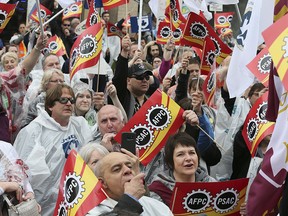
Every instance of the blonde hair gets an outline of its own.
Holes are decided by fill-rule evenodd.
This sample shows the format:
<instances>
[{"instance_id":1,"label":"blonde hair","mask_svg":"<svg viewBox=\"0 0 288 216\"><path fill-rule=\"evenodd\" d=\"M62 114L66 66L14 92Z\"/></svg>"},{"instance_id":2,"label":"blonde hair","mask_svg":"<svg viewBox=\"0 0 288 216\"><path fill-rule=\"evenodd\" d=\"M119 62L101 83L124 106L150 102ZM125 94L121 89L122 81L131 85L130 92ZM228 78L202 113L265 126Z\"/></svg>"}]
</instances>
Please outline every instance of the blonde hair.
<instances>
[{"instance_id":1,"label":"blonde hair","mask_svg":"<svg viewBox=\"0 0 288 216\"><path fill-rule=\"evenodd\" d=\"M16 60L17 62L18 63L19 63L19 59L17 54L13 52L8 52L4 54L3 54L1 58L2 65L3 63L4 62L6 58L12 58Z\"/></svg>"},{"instance_id":2,"label":"blonde hair","mask_svg":"<svg viewBox=\"0 0 288 216\"><path fill-rule=\"evenodd\" d=\"M43 91L47 91L47 87L50 80L54 73L55 73L63 77L64 80L64 75L62 71L58 69L54 68L50 68L52 69L45 70L41 81L41 85L40 90Z\"/></svg>"}]
</instances>

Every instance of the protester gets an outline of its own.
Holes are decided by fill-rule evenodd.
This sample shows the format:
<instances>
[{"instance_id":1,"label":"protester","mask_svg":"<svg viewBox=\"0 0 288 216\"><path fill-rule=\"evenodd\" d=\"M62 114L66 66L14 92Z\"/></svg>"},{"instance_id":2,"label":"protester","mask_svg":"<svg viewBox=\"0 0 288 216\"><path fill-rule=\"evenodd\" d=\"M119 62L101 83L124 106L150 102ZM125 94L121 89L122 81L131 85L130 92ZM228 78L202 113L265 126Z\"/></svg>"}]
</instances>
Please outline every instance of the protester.
<instances>
[{"instance_id":1,"label":"protester","mask_svg":"<svg viewBox=\"0 0 288 216\"><path fill-rule=\"evenodd\" d=\"M143 211L141 215L158 216L164 216L173 215L169 208L162 203L154 199L144 196L145 190L143 182L144 174L142 173L136 174L132 168L134 164L129 156L118 152L114 152L107 155L103 158L99 160L95 168L95 173L97 177L101 182L102 186L109 198L103 201L96 207L89 211L87 215L92 215L96 216L106 212L112 211L115 206L117 202L125 193L130 195L135 199L139 201L143 208Z\"/></svg>"},{"instance_id":2,"label":"protester","mask_svg":"<svg viewBox=\"0 0 288 216\"><path fill-rule=\"evenodd\" d=\"M174 135L170 136L166 144L164 149L165 153L164 155L165 162L168 166L169 170L163 173L160 173L157 175L149 186L151 197L163 202L169 207L171 203L172 193L176 182L212 182L216 180L209 176L206 170L200 167L200 154L194 139L186 133L180 132Z\"/></svg>"},{"instance_id":3,"label":"protester","mask_svg":"<svg viewBox=\"0 0 288 216\"><path fill-rule=\"evenodd\" d=\"M42 207L42 215L45 216L52 215L56 204L58 193L58 189L61 175L67 156L72 149L78 149L87 143L92 140L92 135L89 127L86 121L83 117L76 117L72 116L73 107L75 102L75 98L72 88L64 84L60 84L49 90L48 89L45 100L45 110L41 110L37 118L33 120L30 124L21 130L16 139L14 145L18 153L31 169L31 185L35 192L36 199Z\"/></svg>"}]
</instances>

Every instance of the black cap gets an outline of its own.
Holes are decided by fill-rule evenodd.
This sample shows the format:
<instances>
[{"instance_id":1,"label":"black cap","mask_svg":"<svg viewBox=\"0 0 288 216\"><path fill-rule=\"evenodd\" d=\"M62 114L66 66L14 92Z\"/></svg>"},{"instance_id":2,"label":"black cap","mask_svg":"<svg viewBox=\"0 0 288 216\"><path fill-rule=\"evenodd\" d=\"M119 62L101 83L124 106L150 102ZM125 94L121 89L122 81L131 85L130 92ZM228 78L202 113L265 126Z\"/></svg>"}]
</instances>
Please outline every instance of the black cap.
<instances>
[{"instance_id":1,"label":"black cap","mask_svg":"<svg viewBox=\"0 0 288 216\"><path fill-rule=\"evenodd\" d=\"M130 77L134 75L137 75L135 76L141 75L145 73L149 75L153 75L152 71L145 69L144 65L140 64L133 64L128 70L128 77Z\"/></svg>"}]
</instances>

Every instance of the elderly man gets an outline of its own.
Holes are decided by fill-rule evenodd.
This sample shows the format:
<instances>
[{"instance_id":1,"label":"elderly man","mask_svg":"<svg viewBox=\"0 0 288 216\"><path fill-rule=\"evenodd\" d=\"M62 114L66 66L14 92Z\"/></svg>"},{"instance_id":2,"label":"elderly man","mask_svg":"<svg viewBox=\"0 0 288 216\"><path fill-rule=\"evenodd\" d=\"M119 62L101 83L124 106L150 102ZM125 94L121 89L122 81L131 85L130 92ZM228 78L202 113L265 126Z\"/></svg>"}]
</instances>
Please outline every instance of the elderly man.
<instances>
[{"instance_id":1,"label":"elderly man","mask_svg":"<svg viewBox=\"0 0 288 216\"><path fill-rule=\"evenodd\" d=\"M102 187L106 193L109 197L96 207L89 211L87 215L95 216L103 213L112 211L115 206L125 193L132 197L136 200L142 205L143 211L140 215L147 216L166 216L173 215L169 208L162 203L154 199L144 196L145 191L143 181L144 175L143 173L135 174L133 167L135 165L132 161L131 157L122 153L114 152L107 155L103 158L99 160L95 168L95 173L98 178L102 183Z\"/></svg>"},{"instance_id":2,"label":"elderly man","mask_svg":"<svg viewBox=\"0 0 288 216\"><path fill-rule=\"evenodd\" d=\"M109 151L120 150L118 149L114 149L118 147L114 145L116 143L112 140L118 132L123 128L124 124L124 117L120 109L117 107L113 105L106 105L101 108L97 114L97 119L100 135L101 139L102 137L101 144Z\"/></svg>"},{"instance_id":3,"label":"elderly man","mask_svg":"<svg viewBox=\"0 0 288 216\"><path fill-rule=\"evenodd\" d=\"M59 84L53 88L48 90L45 101L45 110L41 110L37 118L33 120L30 124L21 130L16 139L14 145L18 153L30 168L31 172L31 184L34 191L36 199L42 208L42 216L48 216L52 215L54 210L57 199L59 187L59 182L66 159L69 153L73 149L78 149L86 143L92 140L92 135L86 120L82 117L78 117L72 116L73 107L75 102L75 99L73 91L70 87L64 84Z\"/></svg>"}]
</instances>

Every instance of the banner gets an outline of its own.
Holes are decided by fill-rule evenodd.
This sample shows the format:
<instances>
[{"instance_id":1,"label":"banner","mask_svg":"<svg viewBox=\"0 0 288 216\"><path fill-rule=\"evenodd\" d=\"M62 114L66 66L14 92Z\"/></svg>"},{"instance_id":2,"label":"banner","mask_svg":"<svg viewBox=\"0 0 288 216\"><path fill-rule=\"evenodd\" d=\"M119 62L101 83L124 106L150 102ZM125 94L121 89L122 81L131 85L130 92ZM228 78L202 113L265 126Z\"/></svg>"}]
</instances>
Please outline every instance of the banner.
<instances>
[{"instance_id":1,"label":"banner","mask_svg":"<svg viewBox=\"0 0 288 216\"><path fill-rule=\"evenodd\" d=\"M101 23L98 23L94 25L85 30L77 39L74 43L70 53L70 61L69 65L70 73L70 79L72 79L76 72L82 69L84 69L96 65L100 57L100 55L102 51L102 43L103 29L101 25Z\"/></svg>"},{"instance_id":2,"label":"banner","mask_svg":"<svg viewBox=\"0 0 288 216\"><path fill-rule=\"evenodd\" d=\"M202 11L204 15L206 20L211 20L212 18L212 13L208 11L208 7L205 0L183 0L185 6L186 5L190 10L190 11L195 13L199 15Z\"/></svg>"},{"instance_id":3,"label":"banner","mask_svg":"<svg viewBox=\"0 0 288 216\"><path fill-rule=\"evenodd\" d=\"M68 156L61 176L58 197L56 205L53 216L60 216L67 215L71 216L78 215L84 215L107 198L105 193L101 187L101 182L97 178L78 153L73 149Z\"/></svg>"},{"instance_id":4,"label":"banner","mask_svg":"<svg viewBox=\"0 0 288 216\"><path fill-rule=\"evenodd\" d=\"M145 16L142 16L141 32L152 31L152 17L149 15ZM138 33L139 26L138 25L138 17L130 17L131 28L131 32L134 33Z\"/></svg>"},{"instance_id":5,"label":"banner","mask_svg":"<svg viewBox=\"0 0 288 216\"><path fill-rule=\"evenodd\" d=\"M109 10L115 7L117 7L127 3L128 5L129 1L130 0L102 0L103 5L104 9L105 10Z\"/></svg>"},{"instance_id":6,"label":"banner","mask_svg":"<svg viewBox=\"0 0 288 216\"><path fill-rule=\"evenodd\" d=\"M63 13L62 20L63 20L74 17L79 18L80 18L80 17L82 13L82 9L83 7L82 2L77 2L73 4L72 4L63 11Z\"/></svg>"},{"instance_id":7,"label":"banner","mask_svg":"<svg viewBox=\"0 0 288 216\"><path fill-rule=\"evenodd\" d=\"M52 13L51 11L44 6L40 4L40 10L41 16L43 23L45 22L46 18L47 18L51 17ZM30 19L34 20L35 22L39 23L39 18L37 8L35 8L31 15Z\"/></svg>"},{"instance_id":8,"label":"banner","mask_svg":"<svg viewBox=\"0 0 288 216\"><path fill-rule=\"evenodd\" d=\"M266 119L267 104L268 96L268 92L264 93L260 98L259 97L253 106L250 110L247 116L243 125L242 135L251 154L251 157L254 157L258 146L263 139L268 135L271 135L274 129L274 122L268 122Z\"/></svg>"},{"instance_id":9,"label":"banner","mask_svg":"<svg viewBox=\"0 0 288 216\"><path fill-rule=\"evenodd\" d=\"M165 11L166 21L170 22L172 24L171 27L173 31L179 27L181 23L185 23L186 22L186 18L182 15L182 11L180 5L179 0L166 0L166 7Z\"/></svg>"},{"instance_id":10,"label":"banner","mask_svg":"<svg viewBox=\"0 0 288 216\"><path fill-rule=\"evenodd\" d=\"M230 96L230 98L241 96L249 86L253 83L254 79L254 75L250 72L246 66L250 62L251 62L256 55L257 47L264 41L261 35L262 31L272 24L273 19L273 15L274 1L267 1L249 0L246 7L244 14L242 17L242 22L239 33L236 39L231 60L229 65L227 77L226 81Z\"/></svg>"},{"instance_id":11,"label":"banner","mask_svg":"<svg viewBox=\"0 0 288 216\"><path fill-rule=\"evenodd\" d=\"M172 199L172 204L170 208L174 215L175 216L201 215L214 216L222 216L226 215L232 216L236 216L240 215L240 205L245 202L245 198L248 182L248 178L219 182L202 182L184 183L176 182L173 192Z\"/></svg>"},{"instance_id":12,"label":"banner","mask_svg":"<svg viewBox=\"0 0 288 216\"><path fill-rule=\"evenodd\" d=\"M18 4L8 4L0 3L1 12L0 21L0 33L2 32L10 20L13 15L15 11L15 9L17 5Z\"/></svg>"},{"instance_id":13,"label":"banner","mask_svg":"<svg viewBox=\"0 0 288 216\"><path fill-rule=\"evenodd\" d=\"M254 75L258 80L260 82L267 87L268 86L269 74L271 66L272 60L272 59L267 47L261 50L261 51L247 66L247 67Z\"/></svg>"},{"instance_id":14,"label":"banner","mask_svg":"<svg viewBox=\"0 0 288 216\"><path fill-rule=\"evenodd\" d=\"M264 31L263 34L264 39L272 58L274 66L275 67L280 78L286 90L288 89L288 76L287 72L288 68L288 63L287 59L288 55L288 40L287 36L288 32L288 28L287 24L288 18L288 14L284 16Z\"/></svg>"},{"instance_id":15,"label":"banner","mask_svg":"<svg viewBox=\"0 0 288 216\"><path fill-rule=\"evenodd\" d=\"M231 28L231 25L234 14L234 12L227 12L223 13L215 13L214 16L214 27L218 29L219 28Z\"/></svg>"},{"instance_id":16,"label":"banner","mask_svg":"<svg viewBox=\"0 0 288 216\"><path fill-rule=\"evenodd\" d=\"M66 52L66 51L65 47L61 38L60 38L56 35L52 36L54 37L49 38L49 41L48 39L46 48L43 49L43 54L46 55L50 53L54 54L60 57L60 56L68 54Z\"/></svg>"},{"instance_id":17,"label":"banner","mask_svg":"<svg viewBox=\"0 0 288 216\"><path fill-rule=\"evenodd\" d=\"M216 59L217 67L232 51L218 36L209 23L204 19L200 16L192 12L188 16L186 25L184 31L183 37L181 40L181 45L193 46L198 48L203 49L204 42L206 37L209 37L214 43L216 50L215 55L216 53Z\"/></svg>"},{"instance_id":18,"label":"banner","mask_svg":"<svg viewBox=\"0 0 288 216\"><path fill-rule=\"evenodd\" d=\"M120 132L116 135L114 139L119 143L121 143L121 136L122 132L136 132L136 146L139 150L139 159L143 165L147 165L162 148L165 144L169 136L175 133L184 122L184 119L182 118L183 110L179 105L163 92L158 89L144 104L140 109L129 121Z\"/></svg>"}]
</instances>

